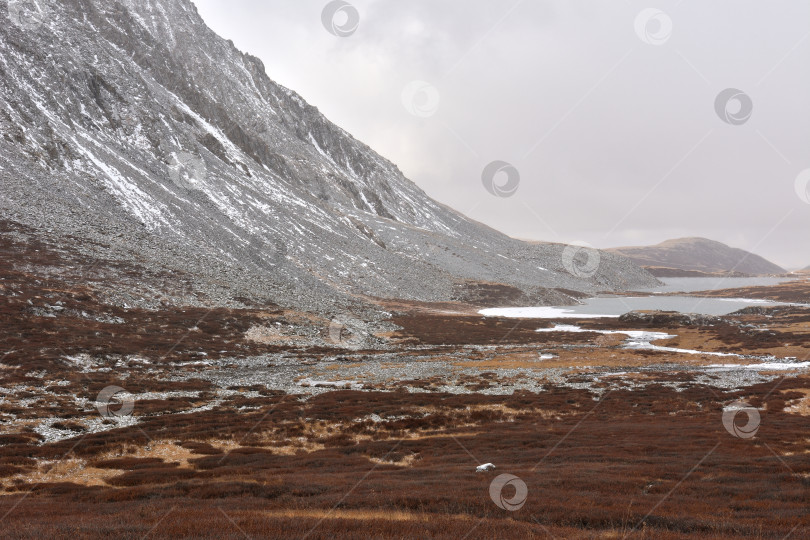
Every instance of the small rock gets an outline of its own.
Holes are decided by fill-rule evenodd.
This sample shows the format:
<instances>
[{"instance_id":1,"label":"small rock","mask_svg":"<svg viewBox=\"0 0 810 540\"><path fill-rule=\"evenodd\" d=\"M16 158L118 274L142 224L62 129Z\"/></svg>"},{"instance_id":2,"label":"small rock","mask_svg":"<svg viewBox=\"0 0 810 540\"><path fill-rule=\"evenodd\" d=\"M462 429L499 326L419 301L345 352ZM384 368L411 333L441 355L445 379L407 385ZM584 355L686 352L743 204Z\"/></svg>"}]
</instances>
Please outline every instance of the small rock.
<instances>
[{"instance_id":1,"label":"small rock","mask_svg":"<svg viewBox=\"0 0 810 540\"><path fill-rule=\"evenodd\" d=\"M486 472L495 469L495 465L491 463L487 463L477 466L476 468L476 472Z\"/></svg>"}]
</instances>

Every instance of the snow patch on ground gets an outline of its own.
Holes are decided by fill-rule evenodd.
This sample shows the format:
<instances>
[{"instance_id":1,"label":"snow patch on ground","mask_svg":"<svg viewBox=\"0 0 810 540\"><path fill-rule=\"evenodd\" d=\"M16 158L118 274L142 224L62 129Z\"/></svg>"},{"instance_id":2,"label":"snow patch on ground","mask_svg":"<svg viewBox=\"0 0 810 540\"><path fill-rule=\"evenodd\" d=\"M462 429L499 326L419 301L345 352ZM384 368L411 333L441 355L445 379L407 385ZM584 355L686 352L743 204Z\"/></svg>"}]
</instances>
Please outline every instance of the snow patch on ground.
<instances>
[{"instance_id":1,"label":"snow patch on ground","mask_svg":"<svg viewBox=\"0 0 810 540\"><path fill-rule=\"evenodd\" d=\"M570 309L557 307L541 306L536 307L522 307L490 308L482 309L478 313L485 316L495 316L511 318L576 318L580 319L589 318L618 318L620 315L589 314L577 313Z\"/></svg>"},{"instance_id":2,"label":"snow patch on ground","mask_svg":"<svg viewBox=\"0 0 810 540\"><path fill-rule=\"evenodd\" d=\"M543 328L535 330L540 333L557 332L613 334L623 334L629 338L623 343L623 348L637 350L649 350L682 354L741 358L745 356L733 353L715 352L653 345L653 341L673 338L678 336L659 332L627 330L608 330L586 329L573 325L558 325L551 328ZM802 362L782 362L771 361L755 364L714 364L707 367L718 370L731 370L740 369L761 371L802 369L810 367L810 361Z\"/></svg>"},{"instance_id":3,"label":"snow patch on ground","mask_svg":"<svg viewBox=\"0 0 810 540\"><path fill-rule=\"evenodd\" d=\"M623 343L623 348L637 350L651 350L695 355L699 354L703 355L720 356L741 356L733 353L711 352L654 345L650 342L654 341L673 338L678 336L660 332L655 332L631 330L608 330L584 329L578 326L570 325L555 325L554 327L537 329L536 332L563 332L582 333L586 332L603 334L607 335L612 334L620 334L625 335L629 338Z\"/></svg>"},{"instance_id":4,"label":"snow patch on ground","mask_svg":"<svg viewBox=\"0 0 810 540\"><path fill-rule=\"evenodd\" d=\"M630 330L606 330L586 329L573 325L555 325L554 327L537 329L536 332L563 332L584 333L586 332L604 334L621 334L626 335L631 339L643 341L653 341L661 339L667 339L677 337L677 336L659 332L640 331Z\"/></svg>"},{"instance_id":5,"label":"snow patch on ground","mask_svg":"<svg viewBox=\"0 0 810 540\"><path fill-rule=\"evenodd\" d=\"M798 369L802 369L810 367L810 361L803 362L766 362L755 364L714 364L707 367L719 370L737 370L742 369L746 370L767 371L776 371Z\"/></svg>"}]
</instances>

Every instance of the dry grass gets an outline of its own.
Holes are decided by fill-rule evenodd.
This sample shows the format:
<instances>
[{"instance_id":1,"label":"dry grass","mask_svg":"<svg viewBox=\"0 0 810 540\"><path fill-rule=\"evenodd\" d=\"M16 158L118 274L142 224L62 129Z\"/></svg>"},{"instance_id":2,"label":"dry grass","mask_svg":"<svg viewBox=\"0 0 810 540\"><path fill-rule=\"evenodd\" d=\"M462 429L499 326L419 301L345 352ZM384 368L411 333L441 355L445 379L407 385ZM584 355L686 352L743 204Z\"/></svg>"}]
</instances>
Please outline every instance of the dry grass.
<instances>
[{"instance_id":1,"label":"dry grass","mask_svg":"<svg viewBox=\"0 0 810 540\"><path fill-rule=\"evenodd\" d=\"M263 344L289 344L301 340L301 336L293 336L285 334L275 327L267 326L253 325L245 332L244 336L247 341Z\"/></svg>"},{"instance_id":2,"label":"dry grass","mask_svg":"<svg viewBox=\"0 0 810 540\"><path fill-rule=\"evenodd\" d=\"M34 471L24 474L17 474L7 479L10 485L22 483L32 485L48 483L56 483L67 482L82 486L106 486L109 479L118 473L113 470L97 468L87 465L87 460L74 458L57 461L41 461Z\"/></svg>"},{"instance_id":3,"label":"dry grass","mask_svg":"<svg viewBox=\"0 0 810 540\"><path fill-rule=\"evenodd\" d=\"M788 401L786 404L785 411L792 414L796 414L804 416L810 416L810 389L806 388L797 388L795 389L785 390L785 392L798 392L805 395L803 397Z\"/></svg>"},{"instance_id":4,"label":"dry grass","mask_svg":"<svg viewBox=\"0 0 810 540\"><path fill-rule=\"evenodd\" d=\"M280 345L274 327L297 316L279 309L192 309L124 310L103 304L88 290L30 276L13 268L21 261L72 267L43 245L18 246L0 234L1 287L0 308L7 351L0 386L20 388L19 396L0 402L0 472L4 493L0 500L2 536L12 538L265 538L290 537L358 539L379 538L621 538L640 524L630 537L657 540L810 537L810 441L806 435L810 379L779 373L788 378L732 391L694 383L691 373L649 372L613 376L614 391L600 394L548 380L538 392L517 391L510 395L453 395L434 391L443 380L411 381L427 391L419 393L400 392L401 381L389 380L390 392L331 391L303 399L244 384L260 396L232 395L212 410L177 414L214 398L212 383L194 378L206 366L198 360L302 350ZM401 302L394 320L404 328L394 334L399 361L441 360L450 366L448 375L475 392L506 382L488 371L502 367L530 370L532 366L575 368L569 383L595 365L623 370L672 360L685 364L718 363L717 357L621 350L621 336L534 332L541 323L482 317L453 305L420 306ZM740 317L745 322L772 326L773 334L744 331L734 324L686 328L646 327L680 335L670 343L686 348L750 352L807 350L810 316L799 311ZM132 391L193 391L200 397L138 401L139 424L46 444L32 428L41 417L62 417L65 426L81 425L89 413L77 405L77 398L91 399L110 383ZM727 433L721 421L724 404L744 399L761 410L761 426L754 439L739 439ZM514 513L498 508L489 497L489 482L503 471L519 476L530 489L525 507ZM43 317L31 312L64 295L65 308L124 318L128 324L99 323L79 316ZM63 357L80 353L110 370L81 373ZM619 330L619 321L569 321L584 327ZM64 380L56 396L37 396L44 383ZM335 351L310 347L300 357L317 360ZM148 371L138 362L123 362L136 353L154 363ZM496 471L478 474L474 468L484 462L496 463ZM192 342L172 348L196 324ZM556 353L558 358L534 361L539 350ZM325 325L329 322L301 314L300 319ZM142 269L126 268L121 270L141 279ZM476 352L469 344L490 345Z\"/></svg>"},{"instance_id":5,"label":"dry grass","mask_svg":"<svg viewBox=\"0 0 810 540\"><path fill-rule=\"evenodd\" d=\"M81 521L95 534L141 537L158 524L153 536L229 537L233 521L251 537L301 536L355 538L364 536L460 538L471 533L477 537L543 537L546 529L556 536L592 538L620 535L645 519L638 538L783 538L793 527L809 527L807 477L810 473L810 447L804 417L783 410L786 404L810 394L810 379L795 379L784 382L785 390L772 392L773 384L762 384L737 393L691 385L680 391L652 384L643 390L616 390L597 403L588 391L550 387L546 392L496 396L336 391L276 405L271 416L256 425L268 411L260 410L253 416L233 412L199 413L181 422L162 417L140 427L148 432L164 431L168 437L152 444L135 427L77 444L76 453L96 466L96 482L72 481L78 474L36 479L42 483L5 519L4 526L15 536L58 536L61 529ZM736 398L748 401L763 410L760 432L750 441L728 435L720 421L723 404ZM502 471L518 475L530 489L525 508L508 514L489 500L488 484ZM224 425L240 428L227 438L189 439L187 421L213 434ZM4 447L3 459L21 459L31 447ZM498 466L492 473L475 474L474 467L489 460ZM45 445L39 452L61 453L75 443ZM0 512L5 513L20 495L0 499ZM319 445L303 451L292 440ZM381 416L382 422L365 421L372 413ZM32 488L33 476L16 493ZM290 451L278 451L287 440ZM66 462L65 472L78 465Z\"/></svg>"},{"instance_id":6,"label":"dry grass","mask_svg":"<svg viewBox=\"0 0 810 540\"><path fill-rule=\"evenodd\" d=\"M473 517L463 514L450 515L445 513L440 515L427 513L390 510L385 511L340 509L329 510L311 509L300 509L298 510L281 510L269 511L264 514L272 518L297 518L332 519L345 519L365 521L373 520L394 521L429 521L438 518L470 521Z\"/></svg>"}]
</instances>

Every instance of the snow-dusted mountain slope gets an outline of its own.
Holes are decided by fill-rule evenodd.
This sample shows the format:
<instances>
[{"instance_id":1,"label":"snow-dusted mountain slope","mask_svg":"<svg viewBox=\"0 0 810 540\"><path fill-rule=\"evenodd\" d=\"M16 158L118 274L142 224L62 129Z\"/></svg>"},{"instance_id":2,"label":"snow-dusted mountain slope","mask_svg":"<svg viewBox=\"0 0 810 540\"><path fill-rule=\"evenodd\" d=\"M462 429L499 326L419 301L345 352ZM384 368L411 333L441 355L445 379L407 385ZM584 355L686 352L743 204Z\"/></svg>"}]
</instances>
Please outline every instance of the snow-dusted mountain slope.
<instances>
[{"instance_id":1,"label":"snow-dusted mountain slope","mask_svg":"<svg viewBox=\"0 0 810 540\"><path fill-rule=\"evenodd\" d=\"M313 309L357 295L425 300L463 298L473 282L493 282L514 286L536 302L562 302L568 299L560 289L588 292L653 284L654 278L621 256L603 253L595 275L566 271L562 245L521 243L473 221L430 199L392 164L325 118L293 92L271 81L260 60L239 51L208 28L188 0L41 0L42 14L20 18L15 1L0 0L0 179L0 204L4 217L32 226L60 241L71 241L114 258L131 258L164 269L187 272L214 302L244 295L271 299L283 305Z\"/></svg>"}]
</instances>

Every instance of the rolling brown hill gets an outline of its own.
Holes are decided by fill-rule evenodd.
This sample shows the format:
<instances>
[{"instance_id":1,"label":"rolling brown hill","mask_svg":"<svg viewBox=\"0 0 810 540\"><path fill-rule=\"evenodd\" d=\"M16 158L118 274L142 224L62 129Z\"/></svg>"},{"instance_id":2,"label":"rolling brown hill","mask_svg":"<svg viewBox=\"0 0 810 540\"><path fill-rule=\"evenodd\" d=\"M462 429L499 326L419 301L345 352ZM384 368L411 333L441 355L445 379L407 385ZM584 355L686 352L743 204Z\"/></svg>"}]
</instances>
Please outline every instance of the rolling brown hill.
<instances>
[{"instance_id":1,"label":"rolling brown hill","mask_svg":"<svg viewBox=\"0 0 810 540\"><path fill-rule=\"evenodd\" d=\"M730 274L749 275L784 274L786 270L760 256L738 248L733 248L723 243L703 238L682 238L669 240L653 246L629 247L612 248L608 250L629 257L633 262L646 268L658 276L681 276L711 274Z\"/></svg>"}]
</instances>

